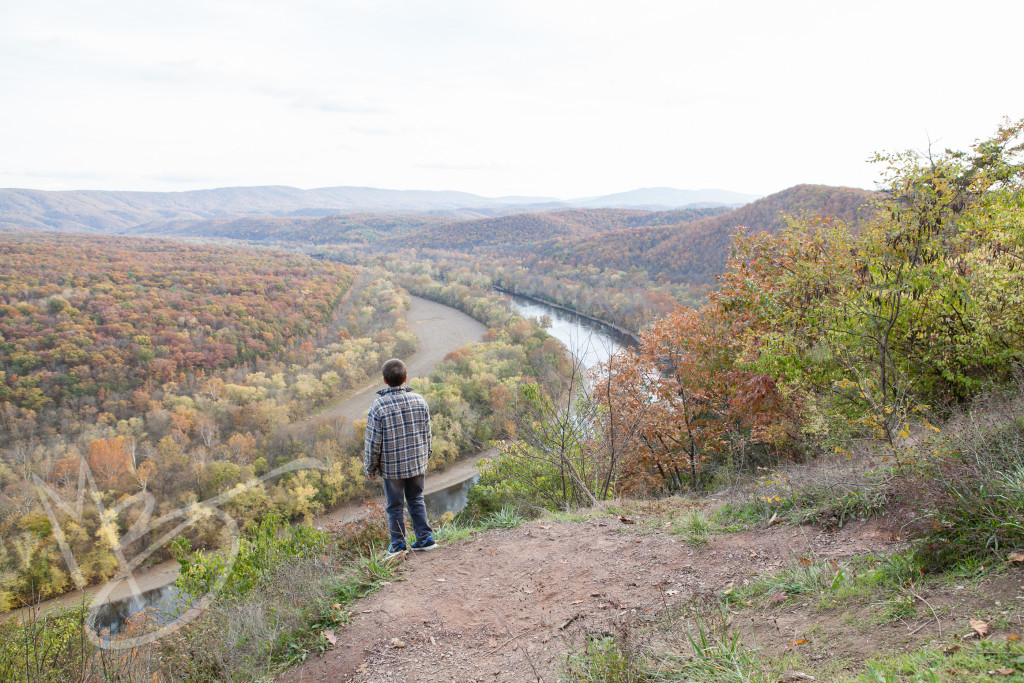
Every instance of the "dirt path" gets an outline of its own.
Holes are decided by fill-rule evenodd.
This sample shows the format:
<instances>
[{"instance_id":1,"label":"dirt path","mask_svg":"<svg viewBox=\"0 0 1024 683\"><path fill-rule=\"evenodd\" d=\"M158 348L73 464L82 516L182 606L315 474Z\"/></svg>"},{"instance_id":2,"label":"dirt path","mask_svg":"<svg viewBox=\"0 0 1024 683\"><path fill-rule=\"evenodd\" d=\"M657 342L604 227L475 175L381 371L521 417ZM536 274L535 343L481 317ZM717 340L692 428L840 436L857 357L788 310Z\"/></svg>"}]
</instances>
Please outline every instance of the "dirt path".
<instances>
[{"instance_id":1,"label":"dirt path","mask_svg":"<svg viewBox=\"0 0 1024 683\"><path fill-rule=\"evenodd\" d=\"M480 341L486 331L486 326L467 315L450 307L425 299L413 296L406 320L418 338L418 349L406 363L410 378L427 376L448 353L471 342ZM352 422L364 418L377 390L383 387L383 382L378 379L368 384L332 407L309 419L320 420L342 417Z\"/></svg>"},{"instance_id":2,"label":"dirt path","mask_svg":"<svg viewBox=\"0 0 1024 683\"><path fill-rule=\"evenodd\" d=\"M667 607L713 593L758 573L775 570L805 554L838 559L881 550L890 544L888 535L871 522L849 524L836 534L810 528L781 526L717 537L704 549L694 549L667 528L644 521L642 511L624 523L615 514L578 522L536 521L513 530L488 532L428 553L409 554L397 580L361 602L353 623L338 634L337 647L280 677L284 682L345 681L368 683L504 681L555 681L569 647L581 645L588 634L611 634L628 619L633 623L657 620Z\"/></svg>"}]
</instances>

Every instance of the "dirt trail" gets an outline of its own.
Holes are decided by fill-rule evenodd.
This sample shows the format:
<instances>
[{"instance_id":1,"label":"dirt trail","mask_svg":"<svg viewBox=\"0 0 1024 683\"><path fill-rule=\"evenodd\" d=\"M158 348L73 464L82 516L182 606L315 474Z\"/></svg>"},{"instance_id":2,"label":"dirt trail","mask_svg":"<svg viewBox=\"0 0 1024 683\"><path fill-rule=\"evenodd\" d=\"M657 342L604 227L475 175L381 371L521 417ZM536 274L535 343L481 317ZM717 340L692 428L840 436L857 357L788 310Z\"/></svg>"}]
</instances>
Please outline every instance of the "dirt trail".
<instances>
[{"instance_id":1,"label":"dirt trail","mask_svg":"<svg viewBox=\"0 0 1024 683\"><path fill-rule=\"evenodd\" d=\"M336 648L282 675L281 682L347 681L373 683L555 680L569 646L581 644L588 634L612 634L623 621L656 621L666 607L720 591L732 581L737 584L758 573L776 570L806 553L838 559L883 549L890 544L889 536L872 523L854 522L837 533L785 526L715 537L708 548L694 549L657 522L647 523L641 513L621 521L618 515L605 515L581 522L536 521L513 530L488 532L427 553L408 554L399 579L359 603L354 623L339 632Z\"/></svg>"},{"instance_id":2,"label":"dirt trail","mask_svg":"<svg viewBox=\"0 0 1024 683\"><path fill-rule=\"evenodd\" d=\"M410 378L428 375L448 353L469 343L481 340L487 328L471 317L453 308L413 295L406 319L418 339L418 349L407 362ZM375 382L365 386L334 406L310 419L314 420L341 416L351 421L364 418L376 391L383 386L383 382ZM488 452L464 458L444 472L428 476L427 493L439 490L472 476L477 462L491 453ZM175 561L169 560L138 572L135 579L143 592L169 585L177 578L179 564ZM40 603L37 608L44 610L56 606L65 606L78 603L85 597L97 594L102 586L91 586L82 591L77 591ZM316 519L315 524L322 525L335 521L348 521L360 513L363 504L341 506ZM111 590L107 602L115 602L130 596L133 591L127 583L122 581ZM22 612L18 610L9 613L16 616Z\"/></svg>"},{"instance_id":3,"label":"dirt trail","mask_svg":"<svg viewBox=\"0 0 1024 683\"><path fill-rule=\"evenodd\" d=\"M471 342L482 340L487 328L483 324L453 308L425 299L413 296L406 320L419 340L417 351L406 361L410 378L427 376L448 353ZM382 380L376 379L332 407L310 418L310 421L343 417L351 422L364 418L377 390L384 386Z\"/></svg>"}]
</instances>

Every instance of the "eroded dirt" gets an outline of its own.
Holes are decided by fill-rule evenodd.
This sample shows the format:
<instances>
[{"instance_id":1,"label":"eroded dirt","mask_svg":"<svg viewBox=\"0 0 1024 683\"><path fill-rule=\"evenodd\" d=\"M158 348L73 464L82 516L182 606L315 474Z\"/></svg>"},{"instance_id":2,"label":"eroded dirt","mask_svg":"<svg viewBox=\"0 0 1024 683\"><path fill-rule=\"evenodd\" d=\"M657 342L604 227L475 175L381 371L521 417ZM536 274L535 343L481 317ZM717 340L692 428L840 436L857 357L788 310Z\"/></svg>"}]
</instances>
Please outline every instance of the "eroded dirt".
<instances>
[{"instance_id":1,"label":"eroded dirt","mask_svg":"<svg viewBox=\"0 0 1024 683\"><path fill-rule=\"evenodd\" d=\"M557 680L569 645L589 634L611 634L625 623L635 627L661 619L669 609L718 592L763 573L772 573L804 556L842 560L860 554L885 552L893 546L889 532L875 522L855 522L832 534L809 527L774 526L767 529L716 536L707 548L695 549L653 513L664 515L664 502L627 513L626 523L615 513L577 522L536 521L512 530L487 532L427 553L409 554L396 580L357 605L354 623L338 633L337 647L285 674L282 681L440 682ZM792 632L806 632L814 616L802 615L803 623L770 623L780 643ZM680 499L669 505L692 506L697 504Z\"/></svg>"}]
</instances>

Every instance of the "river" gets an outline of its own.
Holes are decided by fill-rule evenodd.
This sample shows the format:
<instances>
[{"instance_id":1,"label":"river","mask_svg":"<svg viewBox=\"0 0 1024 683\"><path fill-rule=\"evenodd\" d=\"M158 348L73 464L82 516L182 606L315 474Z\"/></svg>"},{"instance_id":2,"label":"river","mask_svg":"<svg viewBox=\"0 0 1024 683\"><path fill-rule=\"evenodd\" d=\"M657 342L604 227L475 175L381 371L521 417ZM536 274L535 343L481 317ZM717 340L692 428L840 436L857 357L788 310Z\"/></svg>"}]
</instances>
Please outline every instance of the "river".
<instances>
[{"instance_id":1,"label":"river","mask_svg":"<svg viewBox=\"0 0 1024 683\"><path fill-rule=\"evenodd\" d=\"M550 324L545 331L560 342L589 369L607 360L620 349L635 344L635 338L614 327L575 313L563 308L555 307L537 299L516 294L506 294L511 300L515 309L520 315L541 319L546 317Z\"/></svg>"}]
</instances>

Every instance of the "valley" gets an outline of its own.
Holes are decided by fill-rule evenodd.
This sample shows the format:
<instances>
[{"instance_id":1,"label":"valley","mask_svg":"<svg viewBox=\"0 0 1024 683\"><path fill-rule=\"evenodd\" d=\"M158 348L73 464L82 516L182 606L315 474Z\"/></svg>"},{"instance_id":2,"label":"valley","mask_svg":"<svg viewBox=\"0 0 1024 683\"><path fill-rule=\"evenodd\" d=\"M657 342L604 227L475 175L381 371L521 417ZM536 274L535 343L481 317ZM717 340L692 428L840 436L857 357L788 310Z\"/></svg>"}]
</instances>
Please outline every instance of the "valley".
<instances>
[{"instance_id":1,"label":"valley","mask_svg":"<svg viewBox=\"0 0 1024 683\"><path fill-rule=\"evenodd\" d=\"M484 201L458 193L233 190L186 196L5 194L8 216L0 240L0 604L9 609L107 581L138 557L159 577L173 560L181 568L174 588L199 607L171 626L141 612L114 639L97 641L85 624L87 607L66 606L47 617L4 621L0 672L20 670L26 650L52 675L92 680L101 667L129 680L562 680L573 681L986 680L1020 675L1022 611L1017 607L1024 512L1020 471L1024 277L1021 272L1024 122L1008 122L963 153L878 155L886 169L881 192L802 184L739 206L651 205L661 190L592 203L520 197ZM456 483L487 453L463 511L438 514L435 555L384 554L383 514L347 515L375 493L361 475L362 418L383 359L410 357L411 388L426 397L433 420L432 486ZM614 326L636 346L604 349L591 364L557 341L563 309ZM538 314L502 292L554 305Z\"/></svg>"}]
</instances>

